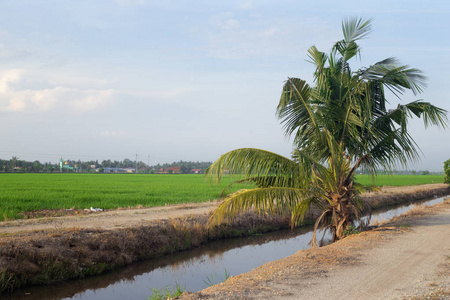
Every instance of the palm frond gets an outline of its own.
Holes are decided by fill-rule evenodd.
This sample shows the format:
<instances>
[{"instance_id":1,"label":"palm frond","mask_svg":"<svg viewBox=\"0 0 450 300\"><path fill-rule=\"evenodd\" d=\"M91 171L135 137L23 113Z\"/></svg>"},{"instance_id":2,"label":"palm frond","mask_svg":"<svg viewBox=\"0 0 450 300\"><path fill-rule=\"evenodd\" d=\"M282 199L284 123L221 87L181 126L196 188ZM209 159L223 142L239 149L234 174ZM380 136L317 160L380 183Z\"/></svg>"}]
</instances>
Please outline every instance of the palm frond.
<instances>
[{"instance_id":1,"label":"palm frond","mask_svg":"<svg viewBox=\"0 0 450 300\"><path fill-rule=\"evenodd\" d=\"M431 126L437 126L443 128L447 128L447 120L448 122L447 114L447 110L435 106L428 102L420 101L422 100L418 100L405 105L403 106L407 109L417 117L423 117L425 129Z\"/></svg>"},{"instance_id":2,"label":"palm frond","mask_svg":"<svg viewBox=\"0 0 450 300\"><path fill-rule=\"evenodd\" d=\"M297 78L288 78L283 88L280 100L277 109L278 118L281 119L281 123L284 123L285 132L287 136L291 135L294 130L299 129L307 135L311 135L317 128L314 113L314 109L310 100L310 95L311 89L305 81Z\"/></svg>"},{"instance_id":3,"label":"palm frond","mask_svg":"<svg viewBox=\"0 0 450 300\"><path fill-rule=\"evenodd\" d=\"M315 224L314 225L312 239L310 243L311 243L311 247L317 247L318 245L317 240L317 236L316 236L318 231L323 231L323 235L321 241L323 241L323 237L325 236L326 231L331 229L332 225L329 221L331 218L332 220L333 210L330 208L323 210L321 214L316 220Z\"/></svg>"},{"instance_id":4,"label":"palm frond","mask_svg":"<svg viewBox=\"0 0 450 300\"><path fill-rule=\"evenodd\" d=\"M339 52L343 58L345 62L349 61L350 59L359 54L359 47L356 42L356 41L365 37L370 33L371 29L371 20L367 20L355 18L350 18L342 22L342 27L344 38L343 40L339 41L334 45L333 50Z\"/></svg>"},{"instance_id":5,"label":"palm frond","mask_svg":"<svg viewBox=\"0 0 450 300\"><path fill-rule=\"evenodd\" d=\"M411 90L416 95L422 92L426 85L426 78L419 69L411 68L407 65L398 65L399 63L397 59L391 57L379 62L368 68L360 70L360 75L363 79L371 81L377 81L383 84L398 97L407 90Z\"/></svg>"},{"instance_id":6,"label":"palm frond","mask_svg":"<svg viewBox=\"0 0 450 300\"><path fill-rule=\"evenodd\" d=\"M321 52L314 46L313 46L308 49L308 57L311 59L308 61L316 66L316 72L318 73L322 72L328 59L327 55L325 53Z\"/></svg>"},{"instance_id":7,"label":"palm frond","mask_svg":"<svg viewBox=\"0 0 450 300\"><path fill-rule=\"evenodd\" d=\"M237 175L244 176L246 180L251 180L264 186L288 186L292 181L297 182L300 176L296 163L292 160L280 155L264 150L252 148L241 148L225 153L210 166L205 172L205 176L215 182L219 182L224 174Z\"/></svg>"},{"instance_id":8,"label":"palm frond","mask_svg":"<svg viewBox=\"0 0 450 300\"><path fill-rule=\"evenodd\" d=\"M258 188L247 190L242 190L231 195L222 202L210 218L210 225L214 226L223 222L223 221L232 221L239 213L249 211L255 211L259 213L264 213L279 214L290 213L302 201L311 197L312 192L307 189L271 187L267 188Z\"/></svg>"},{"instance_id":9,"label":"palm frond","mask_svg":"<svg viewBox=\"0 0 450 300\"><path fill-rule=\"evenodd\" d=\"M350 18L348 19L343 21L342 23L342 27L344 38L345 41L350 42L354 42L361 39L365 38L371 31L372 30L371 26L372 20L370 19L366 20L362 18Z\"/></svg>"}]
</instances>

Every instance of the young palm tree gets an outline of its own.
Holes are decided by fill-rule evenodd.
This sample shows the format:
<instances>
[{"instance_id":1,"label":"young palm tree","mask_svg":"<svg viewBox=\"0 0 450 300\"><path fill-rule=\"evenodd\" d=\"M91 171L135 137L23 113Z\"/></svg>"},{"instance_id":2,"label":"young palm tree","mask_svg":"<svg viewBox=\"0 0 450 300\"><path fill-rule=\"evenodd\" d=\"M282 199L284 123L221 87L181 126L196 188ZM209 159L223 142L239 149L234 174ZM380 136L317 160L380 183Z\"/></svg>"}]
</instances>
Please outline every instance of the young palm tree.
<instances>
[{"instance_id":1,"label":"young palm tree","mask_svg":"<svg viewBox=\"0 0 450 300\"><path fill-rule=\"evenodd\" d=\"M244 181L254 182L258 187L230 195L217 209L211 219L212 224L230 218L242 211L255 209L260 212L282 213L291 212L291 227L299 225L310 207L317 207L322 212L316 222L315 229L322 228L331 230L333 241L342 238L345 230L359 218L362 204L358 197L363 187L354 182L353 176L357 168L362 167L374 175L377 168L389 169L419 158L417 145L408 132L407 121L414 116L423 118L425 126L434 125L446 128L446 111L421 100L416 101L388 110L385 87L399 98L408 89L416 95L421 92L426 79L419 70L399 65L396 59L388 58L369 67L352 72L348 61L359 54L358 40L365 37L371 31L371 20L351 19L342 24L344 39L336 43L328 55L319 51L313 46L308 51L311 61L315 66L314 80L315 86L311 87L303 80L289 77L283 88L277 111L278 116L283 124L287 136L294 135L294 149L292 160L264 150L248 148L234 150L223 155L206 171L206 175L215 180L220 180L224 172L232 174L244 174Z\"/></svg>"}]
</instances>

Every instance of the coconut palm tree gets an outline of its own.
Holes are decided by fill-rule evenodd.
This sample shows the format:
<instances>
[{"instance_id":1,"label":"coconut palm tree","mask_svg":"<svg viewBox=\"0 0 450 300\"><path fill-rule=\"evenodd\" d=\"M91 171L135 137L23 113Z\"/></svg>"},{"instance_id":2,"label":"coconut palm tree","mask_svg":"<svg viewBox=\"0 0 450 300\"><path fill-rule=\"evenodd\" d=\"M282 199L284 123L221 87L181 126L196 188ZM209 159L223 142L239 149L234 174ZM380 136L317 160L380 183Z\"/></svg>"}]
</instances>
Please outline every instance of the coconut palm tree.
<instances>
[{"instance_id":1,"label":"coconut palm tree","mask_svg":"<svg viewBox=\"0 0 450 300\"><path fill-rule=\"evenodd\" d=\"M218 207L211 219L213 224L232 217L242 211L255 209L260 212L291 213L291 227L299 225L310 208L315 207L321 211L315 225L315 230L321 228L330 230L334 241L343 237L344 231L358 219L363 205L358 196L363 188L352 179L358 168L364 168L374 175L379 168L389 169L419 159L418 147L408 131L408 120L415 116L424 120L425 127L432 126L446 127L446 111L422 100L400 105L392 109L387 109L386 88L395 97L400 97L406 91L411 91L417 96L425 86L425 78L419 70L401 65L393 58L386 59L366 68L352 71L348 62L353 58L357 57L360 51L357 41L367 36L371 29L371 20L351 19L342 23L344 38L336 43L329 54L322 53L314 46L308 50L310 60L316 69L314 73L314 86L309 86L305 81L298 78L290 78L285 82L277 109L277 113L287 136L294 136L294 149L292 160L264 150L248 148L233 150L221 156L205 173L212 179L219 181L225 171L231 174L244 174L244 179L239 180L254 182L257 188L232 194Z\"/></svg>"}]
</instances>

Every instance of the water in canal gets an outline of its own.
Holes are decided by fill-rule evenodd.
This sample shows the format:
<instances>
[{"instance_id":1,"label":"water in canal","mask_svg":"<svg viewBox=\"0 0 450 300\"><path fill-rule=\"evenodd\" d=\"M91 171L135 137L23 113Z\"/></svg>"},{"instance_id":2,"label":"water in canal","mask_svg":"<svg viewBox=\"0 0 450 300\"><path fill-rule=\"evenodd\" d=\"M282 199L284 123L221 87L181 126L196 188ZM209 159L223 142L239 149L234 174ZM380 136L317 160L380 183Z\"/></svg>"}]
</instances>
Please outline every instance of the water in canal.
<instances>
[{"instance_id":1,"label":"water in canal","mask_svg":"<svg viewBox=\"0 0 450 300\"><path fill-rule=\"evenodd\" d=\"M6 299L37 299L41 300L62 299L98 300L103 299L115 300L128 299L147 299L152 293L152 289L161 289L167 286L171 288L178 284L185 289L194 292L206 288L210 283L223 281L227 275L235 276L248 271L265 263L292 255L297 251L308 248L312 236L311 227L298 229L294 231L286 230L255 236L217 241L200 248L166 256L153 260L137 263L113 272L103 275L80 280L76 280L53 286L37 287L17 291L10 296L6 296ZM373 213L372 221L381 221L390 219L407 211L418 204L416 203ZM422 202L421 205L431 205L443 202L444 197Z\"/></svg>"}]
</instances>

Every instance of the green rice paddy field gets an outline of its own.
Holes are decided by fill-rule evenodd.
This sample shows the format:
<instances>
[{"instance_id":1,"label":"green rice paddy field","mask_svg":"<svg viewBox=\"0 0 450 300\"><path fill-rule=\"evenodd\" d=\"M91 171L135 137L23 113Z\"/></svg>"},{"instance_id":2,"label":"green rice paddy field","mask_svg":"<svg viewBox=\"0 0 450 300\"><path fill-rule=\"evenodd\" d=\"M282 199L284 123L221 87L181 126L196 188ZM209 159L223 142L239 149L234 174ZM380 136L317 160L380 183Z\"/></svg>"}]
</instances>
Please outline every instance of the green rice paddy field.
<instances>
[{"instance_id":1,"label":"green rice paddy field","mask_svg":"<svg viewBox=\"0 0 450 300\"><path fill-rule=\"evenodd\" d=\"M21 212L45 209L55 209L70 208L81 209L93 207L97 207L105 209L142 206L147 207L170 204L208 201L218 199L222 190L231 182L231 178L225 178L218 186L209 184L202 175L173 175L107 174L29 174L0 174L0 220L19 218ZM381 175L375 178L375 186L401 186L443 182L443 176L425 175ZM370 176L360 176L356 178L360 183L369 185L373 184ZM244 188L249 188L251 185L236 185L226 191L232 192Z\"/></svg>"}]
</instances>

